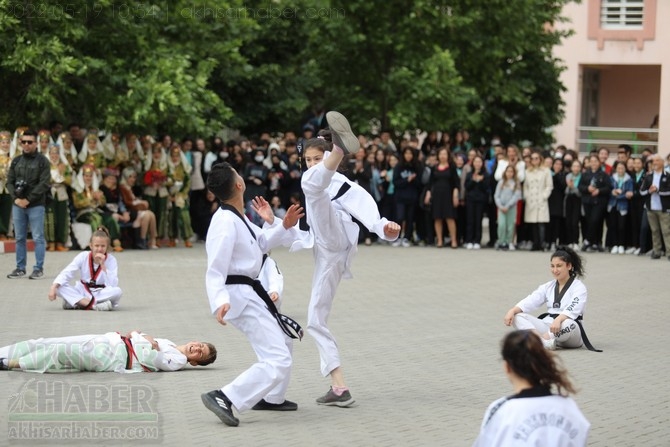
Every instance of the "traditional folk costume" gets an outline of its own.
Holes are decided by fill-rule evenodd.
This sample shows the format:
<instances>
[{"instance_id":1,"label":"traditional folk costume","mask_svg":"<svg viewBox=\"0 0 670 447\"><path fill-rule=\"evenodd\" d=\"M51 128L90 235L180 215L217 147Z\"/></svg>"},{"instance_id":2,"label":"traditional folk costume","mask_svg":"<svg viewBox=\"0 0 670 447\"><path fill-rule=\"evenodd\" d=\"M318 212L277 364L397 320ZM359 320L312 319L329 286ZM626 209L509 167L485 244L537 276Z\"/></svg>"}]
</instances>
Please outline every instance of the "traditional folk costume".
<instances>
[{"instance_id":1,"label":"traditional folk costume","mask_svg":"<svg viewBox=\"0 0 670 447\"><path fill-rule=\"evenodd\" d=\"M68 132L62 132L59 136L56 144L60 147L61 153L61 158L65 164L65 161L71 167L73 171L77 171L80 165L75 146L71 136Z\"/></svg>"},{"instance_id":2,"label":"traditional folk costume","mask_svg":"<svg viewBox=\"0 0 670 447\"><path fill-rule=\"evenodd\" d=\"M106 255L104 270L94 262L93 253L89 251L85 251L78 254L71 263L62 270L53 283L59 285L57 293L64 301L64 308L76 308L78 302L84 298L92 298L86 310L92 309L96 304L110 301L113 308L117 308L123 292L118 285L118 266L116 258L111 254ZM78 271L81 279L73 285L70 284Z\"/></svg>"},{"instance_id":3,"label":"traditional folk costume","mask_svg":"<svg viewBox=\"0 0 670 447\"><path fill-rule=\"evenodd\" d=\"M48 251L67 251L66 244L68 240L70 225L70 218L68 188L71 184L72 178L72 170L66 159L64 159L59 147L56 145L52 145L49 152L51 181L51 200L46 207L45 232Z\"/></svg>"},{"instance_id":4,"label":"traditional folk costume","mask_svg":"<svg viewBox=\"0 0 670 447\"><path fill-rule=\"evenodd\" d=\"M179 161L174 163L171 156L168 160L168 179L170 198L169 221L169 236L171 240L171 245L175 245L181 235L187 248L192 246L190 239L193 235L193 231L191 223L189 204L190 180L190 167L183 152L179 149L175 147L173 156L179 155Z\"/></svg>"},{"instance_id":5,"label":"traditional folk costume","mask_svg":"<svg viewBox=\"0 0 670 447\"><path fill-rule=\"evenodd\" d=\"M590 424L572 398L558 395L552 395L547 389L538 387L524 390L515 395L498 399L487 408L481 427L480 433L472 447L497 447L532 446L555 447L577 447L586 446Z\"/></svg>"},{"instance_id":6,"label":"traditional folk costume","mask_svg":"<svg viewBox=\"0 0 670 447\"><path fill-rule=\"evenodd\" d=\"M90 165L94 166L98 173L107 166L108 162L104 149L96 133L88 133L84 144L78 155L78 158L81 165Z\"/></svg>"},{"instance_id":7,"label":"traditional folk costume","mask_svg":"<svg viewBox=\"0 0 670 447\"><path fill-rule=\"evenodd\" d=\"M86 223L90 225L92 231L97 230L102 224L108 229L112 242L120 239L120 229L118 224L110 214L103 213L99 208L106 204L105 196L99 191L99 178L93 166L89 165L84 165L78 173L77 180L73 185L74 190L72 194L73 205L76 213L76 221L80 223ZM84 178L84 174L91 174L93 178L89 185L85 184ZM87 241L78 240L80 245L86 245ZM100 197L96 198L94 192L100 192Z\"/></svg>"},{"instance_id":8,"label":"traditional folk costume","mask_svg":"<svg viewBox=\"0 0 670 447\"><path fill-rule=\"evenodd\" d=\"M14 133L10 145L9 155L11 159L13 159L22 154L22 149L19 143L20 139L25 131L28 130L28 127L23 126L17 128Z\"/></svg>"},{"instance_id":9,"label":"traditional folk costume","mask_svg":"<svg viewBox=\"0 0 670 447\"><path fill-rule=\"evenodd\" d=\"M140 142L135 134L127 134L121 144L120 150L128 155L128 159L125 163L125 167L133 167L138 174L138 177L144 170L144 165L145 156Z\"/></svg>"},{"instance_id":10,"label":"traditional folk costume","mask_svg":"<svg viewBox=\"0 0 670 447\"><path fill-rule=\"evenodd\" d=\"M342 278L352 278L350 266L357 249L359 226L351 219L354 217L383 240L391 240L384 234L384 227L389 221L379 215L378 208L371 195L356 183L349 181L344 175L327 169L322 162L303 172L301 183L305 196L305 208L310 231L310 239L298 241L292 245L291 251L303 248L313 248L315 263L310 301L308 309L308 322L307 331L315 340L320 354L321 373L325 376L341 365L339 352L335 338L326 325L338 285ZM330 156L330 152L325 152L324 157Z\"/></svg>"},{"instance_id":11,"label":"traditional folk costume","mask_svg":"<svg viewBox=\"0 0 670 447\"><path fill-rule=\"evenodd\" d=\"M48 158L49 154L49 150L50 146L54 144L54 142L51 137L50 131L43 129L38 132L37 140L38 144L38 151L46 157Z\"/></svg>"},{"instance_id":12,"label":"traditional folk costume","mask_svg":"<svg viewBox=\"0 0 670 447\"><path fill-rule=\"evenodd\" d=\"M128 165L129 161L129 155L127 147L121 145L120 136L116 133L111 133L106 135L106 136L102 142L104 154L108 161L108 167L116 169L120 171Z\"/></svg>"},{"instance_id":13,"label":"traditional folk costume","mask_svg":"<svg viewBox=\"0 0 670 447\"><path fill-rule=\"evenodd\" d=\"M8 131L0 132L0 240L6 240L9 233L12 207L13 202L10 194L6 187L7 177L11 161L10 155L11 139L11 135Z\"/></svg>"},{"instance_id":14,"label":"traditional folk costume","mask_svg":"<svg viewBox=\"0 0 670 447\"><path fill-rule=\"evenodd\" d=\"M532 293L515 305L523 311L514 316L513 325L516 330L535 330L542 334L549 332L551 324L558 315L562 314L569 317L562 322L559 335L555 337L555 343L557 347L570 348L577 348L585 344L588 349L595 351L588 339L581 323L587 300L587 289L583 282L572 275L559 294L558 289L558 281L553 280L541 285ZM537 317L527 313L546 305L547 312ZM551 338L555 335L550 333Z\"/></svg>"},{"instance_id":15,"label":"traditional folk costume","mask_svg":"<svg viewBox=\"0 0 670 447\"><path fill-rule=\"evenodd\" d=\"M115 332L110 333L52 338L41 338L24 341L0 348L0 358L18 359L21 370L40 373L89 372L107 372L128 373L162 371L174 371L184 368L187 363L187 357L179 351L174 343L167 339L153 338L158 344L159 350L154 350L150 341L138 332L132 332L130 339Z\"/></svg>"},{"instance_id":16,"label":"traditional folk costume","mask_svg":"<svg viewBox=\"0 0 670 447\"><path fill-rule=\"evenodd\" d=\"M292 365L292 341L285 326L280 326L278 314L269 312L272 307L258 294L263 293L269 302L267 295L259 281L255 280L261 272L263 253L280 244L288 245L296 239L300 231L295 228L284 229L281 219L275 218L272 225L265 225L263 229L256 226L233 208L225 205L214 214L206 242L208 265L206 276L206 286L211 312L215 313L223 305L229 303L231 307L225 316L225 320L241 331L246 336L258 358L257 362L221 390L230 400L240 413L248 410L262 399L269 403L280 404L284 402Z\"/></svg>"},{"instance_id":17,"label":"traditional folk costume","mask_svg":"<svg viewBox=\"0 0 670 447\"><path fill-rule=\"evenodd\" d=\"M169 193L166 185L168 177L168 167L166 155L161 147L160 151L152 152L152 155L146 159L145 164L144 187L144 197L149 204L149 208L152 210L156 217L156 222L158 239L162 239L168 236L168 197Z\"/></svg>"}]
</instances>

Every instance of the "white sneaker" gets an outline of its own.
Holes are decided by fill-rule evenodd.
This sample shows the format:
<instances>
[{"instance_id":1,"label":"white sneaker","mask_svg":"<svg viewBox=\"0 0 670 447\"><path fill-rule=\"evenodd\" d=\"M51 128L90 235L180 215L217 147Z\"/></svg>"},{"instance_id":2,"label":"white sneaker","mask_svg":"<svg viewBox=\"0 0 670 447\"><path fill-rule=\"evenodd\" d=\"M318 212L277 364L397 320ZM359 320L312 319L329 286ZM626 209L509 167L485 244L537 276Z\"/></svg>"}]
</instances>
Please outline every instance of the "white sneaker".
<instances>
[{"instance_id":1,"label":"white sneaker","mask_svg":"<svg viewBox=\"0 0 670 447\"><path fill-rule=\"evenodd\" d=\"M631 247L625 250L625 254L633 254L635 251L636 250L635 247Z\"/></svg>"},{"instance_id":2,"label":"white sneaker","mask_svg":"<svg viewBox=\"0 0 670 447\"><path fill-rule=\"evenodd\" d=\"M618 254L618 247L616 246L614 246L611 251L611 254Z\"/></svg>"},{"instance_id":3,"label":"white sneaker","mask_svg":"<svg viewBox=\"0 0 670 447\"><path fill-rule=\"evenodd\" d=\"M576 244L573 244L573 250L576 252L580 252L581 250L581 248L578 243L574 243Z\"/></svg>"},{"instance_id":4,"label":"white sneaker","mask_svg":"<svg viewBox=\"0 0 670 447\"><path fill-rule=\"evenodd\" d=\"M514 244L512 243L510 243L508 249L510 251L515 251L516 249Z\"/></svg>"},{"instance_id":5,"label":"white sneaker","mask_svg":"<svg viewBox=\"0 0 670 447\"><path fill-rule=\"evenodd\" d=\"M110 301L103 301L105 302L96 303L93 307L94 310L99 311L111 311L113 307L112 302Z\"/></svg>"},{"instance_id":6,"label":"white sneaker","mask_svg":"<svg viewBox=\"0 0 670 447\"><path fill-rule=\"evenodd\" d=\"M467 243L465 246L465 248L469 250L473 249L473 244L471 243Z\"/></svg>"},{"instance_id":7,"label":"white sneaker","mask_svg":"<svg viewBox=\"0 0 670 447\"><path fill-rule=\"evenodd\" d=\"M636 248L633 253L633 254L637 256L638 255L639 255L641 250L640 248Z\"/></svg>"},{"instance_id":8,"label":"white sneaker","mask_svg":"<svg viewBox=\"0 0 670 447\"><path fill-rule=\"evenodd\" d=\"M481 249L481 245L477 243L475 243L472 248L476 250L477 250Z\"/></svg>"},{"instance_id":9,"label":"white sneaker","mask_svg":"<svg viewBox=\"0 0 670 447\"><path fill-rule=\"evenodd\" d=\"M557 245L554 243L552 243L550 247L550 252L555 252L557 248Z\"/></svg>"},{"instance_id":10,"label":"white sneaker","mask_svg":"<svg viewBox=\"0 0 670 447\"><path fill-rule=\"evenodd\" d=\"M394 247L399 247L401 244L403 239L399 238L397 239L391 243L391 246Z\"/></svg>"},{"instance_id":11,"label":"white sneaker","mask_svg":"<svg viewBox=\"0 0 670 447\"><path fill-rule=\"evenodd\" d=\"M625 249L624 246L618 246L618 254L623 254L625 253Z\"/></svg>"},{"instance_id":12,"label":"white sneaker","mask_svg":"<svg viewBox=\"0 0 670 447\"><path fill-rule=\"evenodd\" d=\"M411 245L411 244L407 238L403 238L401 242L402 247L410 247Z\"/></svg>"},{"instance_id":13,"label":"white sneaker","mask_svg":"<svg viewBox=\"0 0 670 447\"><path fill-rule=\"evenodd\" d=\"M543 338L542 339L543 347L544 345L545 349L550 350L552 351L556 349L556 339L552 337L551 339L547 340Z\"/></svg>"}]
</instances>

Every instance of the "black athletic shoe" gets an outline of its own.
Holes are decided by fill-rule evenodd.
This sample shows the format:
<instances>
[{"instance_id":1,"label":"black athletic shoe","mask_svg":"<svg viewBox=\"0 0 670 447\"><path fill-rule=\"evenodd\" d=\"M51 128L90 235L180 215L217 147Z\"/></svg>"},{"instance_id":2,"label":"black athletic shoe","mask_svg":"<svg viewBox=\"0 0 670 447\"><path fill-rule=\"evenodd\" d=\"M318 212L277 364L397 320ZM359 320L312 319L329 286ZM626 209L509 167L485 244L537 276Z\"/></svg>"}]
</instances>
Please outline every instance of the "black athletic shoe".
<instances>
[{"instance_id":1,"label":"black athletic shoe","mask_svg":"<svg viewBox=\"0 0 670 447\"><path fill-rule=\"evenodd\" d=\"M42 279L44 274L42 270L33 270L33 272L29 275L29 279L33 280L36 279Z\"/></svg>"},{"instance_id":2,"label":"black athletic shoe","mask_svg":"<svg viewBox=\"0 0 670 447\"><path fill-rule=\"evenodd\" d=\"M215 390L207 393L202 393L201 398L205 406L211 411L218 416L223 423L229 426L239 426L239 420L234 416L232 408L232 403L223 392L219 390Z\"/></svg>"},{"instance_id":3,"label":"black athletic shoe","mask_svg":"<svg viewBox=\"0 0 670 447\"><path fill-rule=\"evenodd\" d=\"M280 404L269 403L264 399L260 400L253 408L252 406L252 410L257 410L280 411L297 411L298 407L297 403L287 400Z\"/></svg>"},{"instance_id":4,"label":"black athletic shoe","mask_svg":"<svg viewBox=\"0 0 670 447\"><path fill-rule=\"evenodd\" d=\"M0 358L0 370L9 370L8 366L6 366L4 362L7 359L3 358Z\"/></svg>"},{"instance_id":5,"label":"black athletic shoe","mask_svg":"<svg viewBox=\"0 0 670 447\"><path fill-rule=\"evenodd\" d=\"M653 252L651 255L651 259L656 260L661 258L661 254L659 253Z\"/></svg>"},{"instance_id":6,"label":"black athletic shoe","mask_svg":"<svg viewBox=\"0 0 670 447\"><path fill-rule=\"evenodd\" d=\"M8 273L7 278L12 279L18 279L22 278L26 276L26 271L17 268L9 274Z\"/></svg>"},{"instance_id":7,"label":"black athletic shoe","mask_svg":"<svg viewBox=\"0 0 670 447\"><path fill-rule=\"evenodd\" d=\"M326 114L327 121L332 134L332 142L339 147L346 153L354 154L357 153L360 148L360 142L351 129L348 120L340 113L335 111L331 111Z\"/></svg>"}]
</instances>

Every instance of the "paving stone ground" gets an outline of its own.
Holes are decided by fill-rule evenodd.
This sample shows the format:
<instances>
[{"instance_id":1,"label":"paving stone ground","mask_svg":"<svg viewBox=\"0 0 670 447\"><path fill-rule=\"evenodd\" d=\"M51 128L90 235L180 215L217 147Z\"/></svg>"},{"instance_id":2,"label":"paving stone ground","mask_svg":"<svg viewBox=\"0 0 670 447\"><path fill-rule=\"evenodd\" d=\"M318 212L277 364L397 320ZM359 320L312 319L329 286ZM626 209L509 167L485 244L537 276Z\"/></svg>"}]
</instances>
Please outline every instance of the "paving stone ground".
<instances>
[{"instance_id":1,"label":"paving stone ground","mask_svg":"<svg viewBox=\"0 0 670 447\"><path fill-rule=\"evenodd\" d=\"M506 310L549 278L549 253L478 251L427 248L361 247L353 267L355 278L341 283L329 323L341 348L345 376L358 405L347 409L317 406L314 399L328 390L328 381L319 374L316 347L309 336L294 346L294 367L288 398L300 404L297 413L249 412L242 414L237 429L225 426L201 404L200 394L228 383L254 361L254 355L245 339L232 326L221 327L210 314L204 286L205 248L200 243L192 249L177 248L154 251L128 251L118 254L123 298L118 312L66 312L46 298L49 285L60 269L70 261L75 253L47 253L44 281L12 280L4 278L14 267L14 254L0 255L0 345L39 336L57 336L137 329L178 342L200 339L216 343L220 357L214 365L175 373L122 375L113 373L49 375L3 372L0 376L0 446L14 443L10 438L11 397L21 393L29 380L79 387L140 385L152 391L152 411L158 415L158 445L277 446L468 446L476 437L485 407L493 400L511 392L500 362L499 342L508 329L501 322ZM592 425L589 446L670 446L670 389L667 333L670 262L664 258L658 261L626 255L586 254L586 282L590 295L584 322L591 340L604 353L595 353L582 349L557 352L580 390L575 398ZM286 278L283 312L305 324L313 262L310 251L291 254L281 248L272 252ZM152 443L135 441L109 441L110 445ZM70 441L50 440L49 445L72 445ZM47 438L22 444L47 444Z\"/></svg>"}]
</instances>

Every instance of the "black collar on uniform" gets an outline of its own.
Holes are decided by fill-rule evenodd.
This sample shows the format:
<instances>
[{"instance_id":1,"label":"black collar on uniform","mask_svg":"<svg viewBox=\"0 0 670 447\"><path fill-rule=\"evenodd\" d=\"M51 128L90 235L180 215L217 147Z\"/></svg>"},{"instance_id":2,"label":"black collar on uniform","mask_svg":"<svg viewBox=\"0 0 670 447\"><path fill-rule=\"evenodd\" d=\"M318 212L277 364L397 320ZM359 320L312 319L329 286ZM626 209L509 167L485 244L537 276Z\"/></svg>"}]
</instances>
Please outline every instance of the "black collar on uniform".
<instances>
[{"instance_id":1,"label":"black collar on uniform","mask_svg":"<svg viewBox=\"0 0 670 447\"><path fill-rule=\"evenodd\" d=\"M525 398L540 397L551 396L552 394L549 388L544 386L534 386L536 387L528 388L523 390L517 394L510 396L509 399L520 398Z\"/></svg>"}]
</instances>

